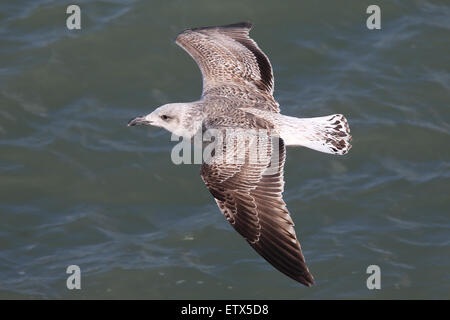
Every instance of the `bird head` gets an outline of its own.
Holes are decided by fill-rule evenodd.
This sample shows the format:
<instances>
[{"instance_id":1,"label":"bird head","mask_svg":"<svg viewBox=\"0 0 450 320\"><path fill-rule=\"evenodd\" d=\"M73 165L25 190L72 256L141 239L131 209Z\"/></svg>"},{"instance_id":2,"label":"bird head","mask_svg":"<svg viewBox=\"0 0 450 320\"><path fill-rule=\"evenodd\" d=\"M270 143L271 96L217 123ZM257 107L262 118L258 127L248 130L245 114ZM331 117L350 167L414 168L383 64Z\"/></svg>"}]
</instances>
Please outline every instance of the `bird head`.
<instances>
[{"instance_id":1,"label":"bird head","mask_svg":"<svg viewBox=\"0 0 450 320\"><path fill-rule=\"evenodd\" d=\"M171 104L166 104L158 108L151 113L147 115L134 118L129 121L127 126L145 125L149 125L165 129L170 132L179 136L191 137L198 128L193 128L193 122L188 120L196 120L194 119L186 119L191 117L192 112L191 111L192 107L187 103L173 103Z\"/></svg>"}]
</instances>

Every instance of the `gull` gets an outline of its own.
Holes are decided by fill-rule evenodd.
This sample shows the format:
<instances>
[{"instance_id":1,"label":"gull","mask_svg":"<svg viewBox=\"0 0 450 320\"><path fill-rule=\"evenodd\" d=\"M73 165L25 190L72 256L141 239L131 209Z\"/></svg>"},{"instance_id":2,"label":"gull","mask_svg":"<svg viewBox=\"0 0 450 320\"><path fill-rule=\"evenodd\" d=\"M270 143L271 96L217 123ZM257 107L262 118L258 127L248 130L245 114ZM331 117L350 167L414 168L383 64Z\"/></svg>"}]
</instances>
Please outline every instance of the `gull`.
<instances>
[{"instance_id":1,"label":"gull","mask_svg":"<svg viewBox=\"0 0 450 320\"><path fill-rule=\"evenodd\" d=\"M203 84L202 95L198 101L165 104L147 115L134 118L128 122L128 126L149 125L163 128L180 137L191 139L197 134L214 129L227 137L217 144L208 161L203 160L200 174L222 213L232 226L250 245L260 255L282 273L308 287L314 284L314 279L308 268L294 229L294 224L282 195L284 188L284 166L287 146L300 146L331 154L344 155L350 150L350 130L346 118L340 114L310 118L300 118L282 115L278 103L273 96L274 80L272 68L268 58L248 34L253 25L247 21L228 25L187 29L178 35L175 42L193 58L201 71ZM251 132L244 141L253 143L241 144L233 143L243 132ZM235 157L237 153L243 154L239 162ZM266 143L261 143L261 137L267 136ZM239 134L228 134L232 129ZM254 134L256 129L263 133Z\"/></svg>"}]
</instances>

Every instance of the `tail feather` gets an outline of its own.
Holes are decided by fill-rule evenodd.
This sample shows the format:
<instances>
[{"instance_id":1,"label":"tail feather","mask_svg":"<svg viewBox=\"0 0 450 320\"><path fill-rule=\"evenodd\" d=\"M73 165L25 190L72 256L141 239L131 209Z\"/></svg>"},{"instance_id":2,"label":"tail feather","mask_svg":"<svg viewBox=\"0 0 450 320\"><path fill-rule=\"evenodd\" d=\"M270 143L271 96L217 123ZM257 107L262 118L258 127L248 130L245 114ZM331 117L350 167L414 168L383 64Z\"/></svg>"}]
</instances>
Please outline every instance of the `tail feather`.
<instances>
[{"instance_id":1,"label":"tail feather","mask_svg":"<svg viewBox=\"0 0 450 320\"><path fill-rule=\"evenodd\" d=\"M350 140L351 141L350 129L346 118L340 114L328 115L330 116L311 118L291 118L287 129L283 130L286 136L285 141L286 145L299 145L323 152L332 154L345 155L351 148Z\"/></svg>"}]
</instances>

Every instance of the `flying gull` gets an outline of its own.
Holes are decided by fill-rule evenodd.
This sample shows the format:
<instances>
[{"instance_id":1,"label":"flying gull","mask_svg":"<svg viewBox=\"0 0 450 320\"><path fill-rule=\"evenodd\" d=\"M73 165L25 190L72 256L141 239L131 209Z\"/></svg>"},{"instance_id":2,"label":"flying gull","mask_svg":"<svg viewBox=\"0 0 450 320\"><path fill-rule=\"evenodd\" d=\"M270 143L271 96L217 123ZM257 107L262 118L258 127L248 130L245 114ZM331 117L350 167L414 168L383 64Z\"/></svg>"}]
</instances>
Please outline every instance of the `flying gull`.
<instances>
[{"instance_id":1,"label":"flying gull","mask_svg":"<svg viewBox=\"0 0 450 320\"><path fill-rule=\"evenodd\" d=\"M178 35L176 41L196 62L202 72L203 88L200 100L193 102L165 104L146 116L137 117L129 121L128 126L147 125L161 127L178 136L191 139L198 133L215 130L235 139L239 135L228 134L230 130L251 132L251 141L260 141L253 132L263 132L268 138L267 143L248 143L243 145L234 143L223 143L212 153L212 158L201 165L201 176L223 214L237 232L266 260L282 273L307 286L314 285L314 279L307 266L294 229L294 225L282 196L284 189L284 178L285 146L302 146L326 153L342 155L349 151L351 138L348 123L344 116L339 114L313 118L297 118L280 114L279 105L273 96L274 80L272 68L268 58L248 35L253 24L246 22L229 25L188 29ZM232 161L238 152L243 153L242 161Z\"/></svg>"}]
</instances>

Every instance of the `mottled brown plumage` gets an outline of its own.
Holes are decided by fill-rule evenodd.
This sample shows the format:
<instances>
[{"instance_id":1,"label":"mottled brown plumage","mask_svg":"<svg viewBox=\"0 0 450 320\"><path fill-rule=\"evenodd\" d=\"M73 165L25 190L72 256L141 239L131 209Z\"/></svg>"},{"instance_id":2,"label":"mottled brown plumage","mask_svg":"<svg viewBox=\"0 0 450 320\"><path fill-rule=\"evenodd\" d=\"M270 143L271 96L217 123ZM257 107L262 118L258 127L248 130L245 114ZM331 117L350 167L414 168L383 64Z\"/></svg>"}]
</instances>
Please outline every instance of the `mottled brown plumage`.
<instances>
[{"instance_id":1,"label":"mottled brown plumage","mask_svg":"<svg viewBox=\"0 0 450 320\"><path fill-rule=\"evenodd\" d=\"M256 43L248 35L253 24L246 22L218 27L210 27L189 29L179 34L176 39L176 43L189 53L198 65L202 73L203 83L202 100L213 100L217 97L233 97L240 98L243 105L248 106L254 106L275 112L279 112L279 105L272 96L274 88L274 79L271 65L266 55L261 51Z\"/></svg>"},{"instance_id":2,"label":"mottled brown plumage","mask_svg":"<svg viewBox=\"0 0 450 320\"><path fill-rule=\"evenodd\" d=\"M284 185L283 171L285 158L285 147L282 139L276 136L271 143L267 143L265 156L256 163L248 162L250 147L245 149L245 162L241 164L231 163L227 165L222 159L217 159L209 164L203 163L200 174L224 215L238 233L242 235L256 251L277 269L297 281L308 286L313 284L314 280L306 265L299 242L295 234L294 225L282 196ZM202 108L204 114L209 114L204 123L205 128L229 128L237 125L241 128L266 129L269 135L274 127L272 123L251 113L247 114L242 108L255 108L271 112L279 113L279 106L273 97L274 81L272 69L269 60L254 41L249 37L250 23L241 23L226 26L199 28L184 31L176 38L176 42L192 56L200 68L203 77ZM223 143L223 154L229 158L240 150ZM267 169L272 161L276 161L276 172L267 173Z\"/></svg>"},{"instance_id":3,"label":"mottled brown plumage","mask_svg":"<svg viewBox=\"0 0 450 320\"><path fill-rule=\"evenodd\" d=\"M224 215L238 233L243 236L256 251L277 269L295 280L307 286L314 284L314 280L306 265L294 228L294 224L281 195L284 189L284 178L285 147L282 139L269 137L265 146L267 152L259 153L264 155L257 163L252 163L248 160L250 156L248 147L245 151L245 162L239 165L235 164L225 165L223 159L218 159L210 164L202 164L201 175L203 179ZM238 148L233 148L228 144L224 144L223 156L230 158L238 152ZM268 167L272 164L276 168L268 173Z\"/></svg>"},{"instance_id":4,"label":"mottled brown plumage","mask_svg":"<svg viewBox=\"0 0 450 320\"><path fill-rule=\"evenodd\" d=\"M243 236L258 253L281 272L307 286L314 284L314 280L306 265L302 251L294 229L294 225L282 196L284 185L285 146L302 146L326 153L344 155L350 150L350 131L346 118L340 114L311 118L300 118L287 116L280 113L279 105L273 97L274 79L269 59L249 36L250 23L245 22L224 26L189 29L178 35L175 41L194 58L201 71L203 79L203 88L200 100L186 103L172 103L161 106L148 115L134 118L127 125L150 125L160 127L186 139L191 139L199 133L206 135L212 132L221 133L215 137L225 137L226 142L215 141L211 159L204 159L201 169L201 176L225 217L239 234Z\"/></svg>"}]
</instances>

